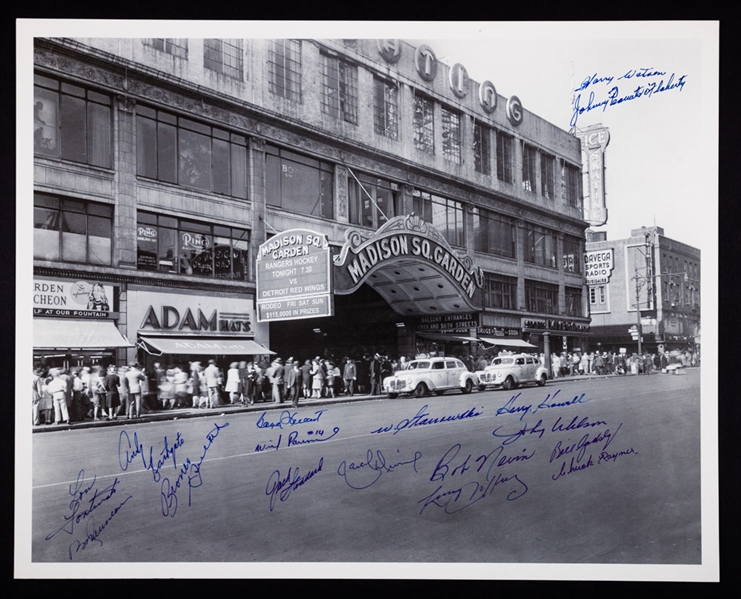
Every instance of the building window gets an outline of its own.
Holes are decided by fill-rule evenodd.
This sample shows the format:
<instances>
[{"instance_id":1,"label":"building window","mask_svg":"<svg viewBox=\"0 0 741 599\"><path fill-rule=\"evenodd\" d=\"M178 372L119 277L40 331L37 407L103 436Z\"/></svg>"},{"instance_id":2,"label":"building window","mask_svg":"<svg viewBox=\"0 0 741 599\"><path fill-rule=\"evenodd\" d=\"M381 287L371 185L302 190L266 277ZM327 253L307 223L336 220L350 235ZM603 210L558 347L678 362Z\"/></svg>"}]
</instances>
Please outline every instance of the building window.
<instances>
[{"instance_id":1,"label":"building window","mask_svg":"<svg viewBox=\"0 0 741 599\"><path fill-rule=\"evenodd\" d=\"M420 216L427 222L432 224L446 239L452 246L464 246L463 215L463 204L457 201L444 198L417 189L413 189L413 211Z\"/></svg>"},{"instance_id":2,"label":"building window","mask_svg":"<svg viewBox=\"0 0 741 599\"><path fill-rule=\"evenodd\" d=\"M146 38L142 40L144 44L166 53L183 59L187 59L188 49L188 40L184 38Z\"/></svg>"},{"instance_id":3,"label":"building window","mask_svg":"<svg viewBox=\"0 0 741 599\"><path fill-rule=\"evenodd\" d=\"M536 189L536 152L535 148L523 143L522 148L523 161L522 164L522 187L525 192L534 192Z\"/></svg>"},{"instance_id":4,"label":"building window","mask_svg":"<svg viewBox=\"0 0 741 599\"><path fill-rule=\"evenodd\" d=\"M228 76L239 80L243 80L243 40L239 39L204 39L204 66L208 69Z\"/></svg>"},{"instance_id":5,"label":"building window","mask_svg":"<svg viewBox=\"0 0 741 599\"><path fill-rule=\"evenodd\" d=\"M531 263L552 268L557 268L556 251L556 236L554 231L527 223L525 230L525 261Z\"/></svg>"},{"instance_id":6,"label":"building window","mask_svg":"<svg viewBox=\"0 0 741 599\"><path fill-rule=\"evenodd\" d=\"M578 317L583 316L582 305L582 288L577 288L565 287L565 292L566 314L568 316Z\"/></svg>"},{"instance_id":7,"label":"building window","mask_svg":"<svg viewBox=\"0 0 741 599\"><path fill-rule=\"evenodd\" d=\"M483 209L473 207L473 216L474 250L497 256L512 258L516 257L516 224L514 219Z\"/></svg>"},{"instance_id":8,"label":"building window","mask_svg":"<svg viewBox=\"0 0 741 599\"><path fill-rule=\"evenodd\" d=\"M247 156L246 137L144 106L138 105L137 110L137 175L201 190L247 199Z\"/></svg>"},{"instance_id":9,"label":"building window","mask_svg":"<svg viewBox=\"0 0 741 599\"><path fill-rule=\"evenodd\" d=\"M441 110L442 124L442 150L444 158L456 164L461 164L461 145L462 141L461 128L461 114L453 112L443 107Z\"/></svg>"},{"instance_id":10,"label":"building window","mask_svg":"<svg viewBox=\"0 0 741 599\"><path fill-rule=\"evenodd\" d=\"M608 285L602 285L600 286L595 286L589 287L590 312L594 313L609 312L608 295Z\"/></svg>"},{"instance_id":11,"label":"building window","mask_svg":"<svg viewBox=\"0 0 741 599\"><path fill-rule=\"evenodd\" d=\"M565 272L580 273L582 272L583 247L583 241L578 238L566 235L565 234L563 242L563 268Z\"/></svg>"},{"instance_id":12,"label":"building window","mask_svg":"<svg viewBox=\"0 0 741 599\"><path fill-rule=\"evenodd\" d=\"M547 314L558 314L558 286L546 283L527 280L525 282L525 298L528 311L533 312Z\"/></svg>"},{"instance_id":13,"label":"building window","mask_svg":"<svg viewBox=\"0 0 741 599\"><path fill-rule=\"evenodd\" d=\"M106 168L111 168L112 138L112 113L110 96L40 75L35 75L34 114L34 149L35 153Z\"/></svg>"},{"instance_id":14,"label":"building window","mask_svg":"<svg viewBox=\"0 0 741 599\"><path fill-rule=\"evenodd\" d=\"M488 175L491 173L490 158L490 129L487 127L475 121L473 127L473 142L474 164L476 172Z\"/></svg>"},{"instance_id":15,"label":"building window","mask_svg":"<svg viewBox=\"0 0 741 599\"><path fill-rule=\"evenodd\" d=\"M39 193L34 193L34 258L45 260L102 265L110 265L112 253L113 209L111 205L97 203Z\"/></svg>"},{"instance_id":16,"label":"building window","mask_svg":"<svg viewBox=\"0 0 741 599\"><path fill-rule=\"evenodd\" d=\"M301 102L301 44L299 40L271 40L269 50L269 89L272 94L297 102Z\"/></svg>"},{"instance_id":17,"label":"building window","mask_svg":"<svg viewBox=\"0 0 741 599\"><path fill-rule=\"evenodd\" d=\"M349 223L376 229L393 217L399 215L401 211L401 201L398 184L374 176L356 172L357 180L352 175L348 177Z\"/></svg>"},{"instance_id":18,"label":"building window","mask_svg":"<svg viewBox=\"0 0 741 599\"><path fill-rule=\"evenodd\" d=\"M266 145L266 181L267 201L269 205L279 207L289 211L333 219L333 185L334 169L332 164L268 145Z\"/></svg>"},{"instance_id":19,"label":"building window","mask_svg":"<svg viewBox=\"0 0 741 599\"><path fill-rule=\"evenodd\" d=\"M497 142L497 177L500 182L513 183L514 155L513 157L514 142L514 138L504 133L498 131L496 134Z\"/></svg>"},{"instance_id":20,"label":"building window","mask_svg":"<svg viewBox=\"0 0 741 599\"><path fill-rule=\"evenodd\" d=\"M331 116L352 123L357 123L357 68L353 65L334 57L322 54L323 66L322 112Z\"/></svg>"},{"instance_id":21,"label":"building window","mask_svg":"<svg viewBox=\"0 0 741 599\"><path fill-rule=\"evenodd\" d=\"M555 164L555 157L542 153L540 154L541 172L541 194L547 199L555 199L555 186L554 182Z\"/></svg>"},{"instance_id":22,"label":"building window","mask_svg":"<svg viewBox=\"0 0 741 599\"><path fill-rule=\"evenodd\" d=\"M414 117L413 121L414 141L414 146L418 149L430 154L434 154L434 133L433 110L433 100L417 94L414 98Z\"/></svg>"},{"instance_id":23,"label":"building window","mask_svg":"<svg viewBox=\"0 0 741 599\"><path fill-rule=\"evenodd\" d=\"M582 203L582 189L581 191L582 178L580 170L576 167L569 164L564 163L562 174L563 184L565 192L565 197L568 204L575 207L581 207Z\"/></svg>"},{"instance_id":24,"label":"building window","mask_svg":"<svg viewBox=\"0 0 741 599\"><path fill-rule=\"evenodd\" d=\"M394 83L375 78L374 81L374 128L375 132L388 138L396 140L398 136L398 88Z\"/></svg>"},{"instance_id":25,"label":"building window","mask_svg":"<svg viewBox=\"0 0 741 599\"><path fill-rule=\"evenodd\" d=\"M232 227L210 224L139 211L137 215L137 269L242 281L248 279L249 249L249 231Z\"/></svg>"},{"instance_id":26,"label":"building window","mask_svg":"<svg viewBox=\"0 0 741 599\"><path fill-rule=\"evenodd\" d=\"M485 307L492 308L511 310L516 308L517 286L517 280L516 278L485 272L484 275L484 287Z\"/></svg>"}]
</instances>

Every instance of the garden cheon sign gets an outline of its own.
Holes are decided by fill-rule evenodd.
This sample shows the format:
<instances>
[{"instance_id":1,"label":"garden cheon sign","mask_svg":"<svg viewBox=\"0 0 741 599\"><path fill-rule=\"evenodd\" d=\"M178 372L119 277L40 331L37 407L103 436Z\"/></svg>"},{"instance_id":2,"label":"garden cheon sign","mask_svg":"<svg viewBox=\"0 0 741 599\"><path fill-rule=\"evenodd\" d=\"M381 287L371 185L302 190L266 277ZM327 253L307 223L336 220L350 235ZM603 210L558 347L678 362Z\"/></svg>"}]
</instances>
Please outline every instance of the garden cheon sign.
<instances>
[{"instance_id":1,"label":"garden cheon sign","mask_svg":"<svg viewBox=\"0 0 741 599\"><path fill-rule=\"evenodd\" d=\"M474 299L475 291L483 287L483 271L466 255L458 255L439 231L415 214L393 217L374 233L355 229L348 230L345 234L346 240L339 254L334 256L335 294L350 294L366 282L382 295L394 310L403 315L439 314L481 310Z\"/></svg>"}]
</instances>

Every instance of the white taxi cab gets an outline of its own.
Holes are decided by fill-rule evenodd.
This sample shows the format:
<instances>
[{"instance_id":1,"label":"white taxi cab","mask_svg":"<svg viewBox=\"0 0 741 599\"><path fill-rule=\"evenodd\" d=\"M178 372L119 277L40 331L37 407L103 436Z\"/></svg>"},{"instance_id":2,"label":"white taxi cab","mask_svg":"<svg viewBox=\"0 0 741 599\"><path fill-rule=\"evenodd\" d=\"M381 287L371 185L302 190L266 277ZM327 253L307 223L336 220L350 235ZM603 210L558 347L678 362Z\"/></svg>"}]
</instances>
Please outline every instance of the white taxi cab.
<instances>
[{"instance_id":1,"label":"white taxi cab","mask_svg":"<svg viewBox=\"0 0 741 599\"><path fill-rule=\"evenodd\" d=\"M395 375L383 379L383 388L389 398L394 399L400 394L413 394L417 397L422 397L432 392L439 396L451 389L459 389L464 393L470 393L478 384L478 380L475 374L469 371L465 365L460 360L450 357L432 357L430 358L412 360L406 370L398 370Z\"/></svg>"},{"instance_id":2,"label":"white taxi cab","mask_svg":"<svg viewBox=\"0 0 741 599\"><path fill-rule=\"evenodd\" d=\"M503 356L495 357L490 365L483 370L476 372L479 382L478 387L481 391L490 386L496 386L509 390L526 383L536 383L542 387L548 379L548 372L541 364L537 357L526 354L514 354Z\"/></svg>"}]
</instances>

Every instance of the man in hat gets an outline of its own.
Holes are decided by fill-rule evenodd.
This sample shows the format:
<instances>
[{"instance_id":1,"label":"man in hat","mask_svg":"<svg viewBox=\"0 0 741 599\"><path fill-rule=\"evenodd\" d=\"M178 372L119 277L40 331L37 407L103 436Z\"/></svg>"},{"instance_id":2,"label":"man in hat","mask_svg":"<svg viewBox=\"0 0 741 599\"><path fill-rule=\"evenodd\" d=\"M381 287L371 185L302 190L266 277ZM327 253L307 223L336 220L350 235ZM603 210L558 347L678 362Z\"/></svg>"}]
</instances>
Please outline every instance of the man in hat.
<instances>
[{"instance_id":1,"label":"man in hat","mask_svg":"<svg viewBox=\"0 0 741 599\"><path fill-rule=\"evenodd\" d=\"M275 403L284 403L283 389L284 385L284 376L285 370L280 357L276 357L271 368L272 398Z\"/></svg>"},{"instance_id":2,"label":"man in hat","mask_svg":"<svg viewBox=\"0 0 741 599\"><path fill-rule=\"evenodd\" d=\"M293 361L289 360L286 365L285 385L286 391L286 395L291 402L294 408L298 408L298 401L300 393L302 376L299 367L299 361L297 360Z\"/></svg>"},{"instance_id":3,"label":"man in hat","mask_svg":"<svg viewBox=\"0 0 741 599\"><path fill-rule=\"evenodd\" d=\"M54 411L54 424L60 424L63 420L65 424L69 424L69 415L66 401L67 387L67 382L62 378L60 369L53 369L51 372L53 378L47 385L47 391L52 395Z\"/></svg>"},{"instance_id":4,"label":"man in hat","mask_svg":"<svg viewBox=\"0 0 741 599\"><path fill-rule=\"evenodd\" d=\"M371 395L375 395L380 394L381 391L382 361L379 353L375 353L374 357L370 365L370 377Z\"/></svg>"}]
</instances>

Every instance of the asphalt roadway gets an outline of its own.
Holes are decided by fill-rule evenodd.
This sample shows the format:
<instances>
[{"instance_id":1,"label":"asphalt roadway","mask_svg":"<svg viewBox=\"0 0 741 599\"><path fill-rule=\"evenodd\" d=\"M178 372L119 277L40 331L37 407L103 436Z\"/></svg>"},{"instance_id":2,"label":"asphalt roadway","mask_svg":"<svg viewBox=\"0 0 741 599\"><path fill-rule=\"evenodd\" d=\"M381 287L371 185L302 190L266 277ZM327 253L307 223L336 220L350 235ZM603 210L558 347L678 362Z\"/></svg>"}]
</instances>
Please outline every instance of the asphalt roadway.
<instances>
[{"instance_id":1,"label":"asphalt roadway","mask_svg":"<svg viewBox=\"0 0 741 599\"><path fill-rule=\"evenodd\" d=\"M700 370L691 369L679 375L632 376L550 381L546 386L462 394L452 391L440 397L326 401L299 406L258 406L252 409L199 413L191 418L126 421L122 424L49 430L33 435L32 560L38 562L443 562L606 564L699 564L701 560L700 495Z\"/></svg>"}]
</instances>

